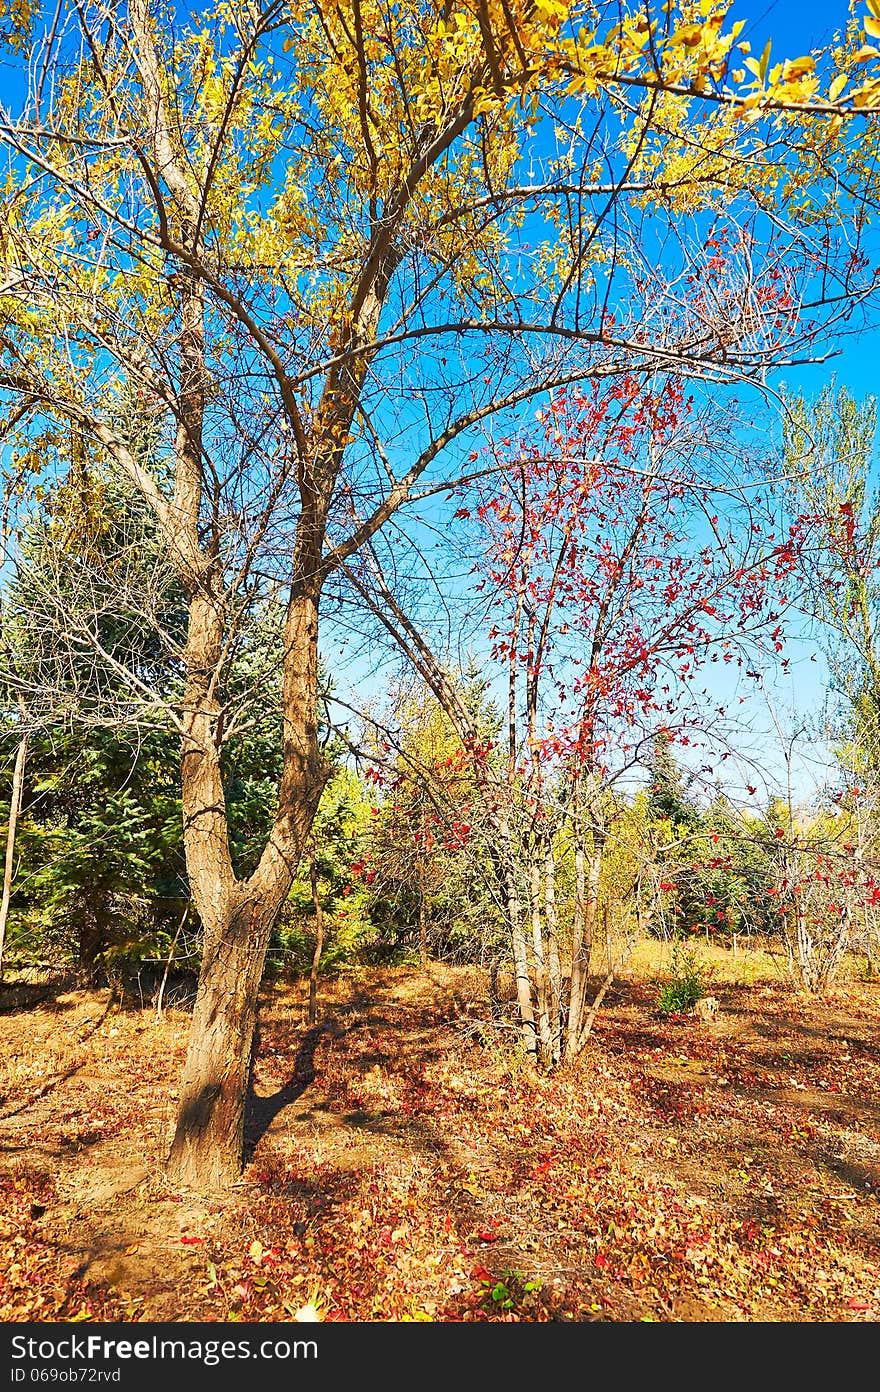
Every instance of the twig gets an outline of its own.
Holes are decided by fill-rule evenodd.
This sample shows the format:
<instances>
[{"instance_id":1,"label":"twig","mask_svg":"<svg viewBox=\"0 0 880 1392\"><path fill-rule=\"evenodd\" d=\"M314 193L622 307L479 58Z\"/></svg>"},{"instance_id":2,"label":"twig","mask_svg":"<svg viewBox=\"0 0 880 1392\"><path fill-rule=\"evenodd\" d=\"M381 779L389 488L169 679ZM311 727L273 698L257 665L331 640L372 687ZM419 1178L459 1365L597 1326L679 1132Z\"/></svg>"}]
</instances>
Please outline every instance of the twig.
<instances>
[{"instance_id":1,"label":"twig","mask_svg":"<svg viewBox=\"0 0 880 1392\"><path fill-rule=\"evenodd\" d=\"M156 1005L156 1020L161 1022L164 995L176 944L188 917L191 905L188 900L172 941L159 989Z\"/></svg>"}]
</instances>

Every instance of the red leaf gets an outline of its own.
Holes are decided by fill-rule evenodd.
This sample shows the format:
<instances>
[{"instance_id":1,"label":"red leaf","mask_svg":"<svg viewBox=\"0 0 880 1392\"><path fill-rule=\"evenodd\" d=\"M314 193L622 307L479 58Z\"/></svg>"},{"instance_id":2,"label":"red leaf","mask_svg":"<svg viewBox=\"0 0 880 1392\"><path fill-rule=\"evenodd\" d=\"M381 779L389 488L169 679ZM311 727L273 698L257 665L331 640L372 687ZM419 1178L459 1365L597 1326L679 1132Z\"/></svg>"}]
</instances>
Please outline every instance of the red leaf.
<instances>
[{"instance_id":1,"label":"red leaf","mask_svg":"<svg viewBox=\"0 0 880 1392\"><path fill-rule=\"evenodd\" d=\"M854 1310L866 1311L871 1308L869 1302L854 1297L848 1300L848 1307Z\"/></svg>"},{"instance_id":2,"label":"red leaf","mask_svg":"<svg viewBox=\"0 0 880 1392\"><path fill-rule=\"evenodd\" d=\"M185 1235L181 1237L181 1243L187 1245L194 1245L201 1244L204 1240L198 1237L186 1236Z\"/></svg>"},{"instance_id":3,"label":"red leaf","mask_svg":"<svg viewBox=\"0 0 880 1392\"><path fill-rule=\"evenodd\" d=\"M497 1234L490 1230L478 1231L477 1235L480 1240L487 1243L493 1242L497 1240Z\"/></svg>"}]
</instances>

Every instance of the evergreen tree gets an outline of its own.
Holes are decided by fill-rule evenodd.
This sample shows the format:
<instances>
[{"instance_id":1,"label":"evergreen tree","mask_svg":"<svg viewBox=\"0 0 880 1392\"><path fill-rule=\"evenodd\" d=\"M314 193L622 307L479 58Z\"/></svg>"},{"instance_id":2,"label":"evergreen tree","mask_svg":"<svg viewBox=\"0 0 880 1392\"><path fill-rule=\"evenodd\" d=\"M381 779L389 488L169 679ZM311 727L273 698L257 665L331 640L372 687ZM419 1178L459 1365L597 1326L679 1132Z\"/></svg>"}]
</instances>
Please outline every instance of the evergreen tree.
<instances>
[{"instance_id":1,"label":"evergreen tree","mask_svg":"<svg viewBox=\"0 0 880 1392\"><path fill-rule=\"evenodd\" d=\"M699 821L699 812L689 793L689 784L681 767L672 753L672 739L668 731L661 731L656 737L649 761L648 810L653 819L668 821L675 835L695 829Z\"/></svg>"}]
</instances>

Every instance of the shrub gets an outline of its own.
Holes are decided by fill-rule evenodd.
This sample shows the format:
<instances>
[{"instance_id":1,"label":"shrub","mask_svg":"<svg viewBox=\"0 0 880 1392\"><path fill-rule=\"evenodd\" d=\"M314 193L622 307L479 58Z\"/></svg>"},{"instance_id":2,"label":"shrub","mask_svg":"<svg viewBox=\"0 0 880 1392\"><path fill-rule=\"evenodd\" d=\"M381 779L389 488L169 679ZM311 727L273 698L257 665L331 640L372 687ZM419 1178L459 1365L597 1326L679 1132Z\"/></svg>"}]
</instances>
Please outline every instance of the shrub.
<instances>
[{"instance_id":1,"label":"shrub","mask_svg":"<svg viewBox=\"0 0 880 1392\"><path fill-rule=\"evenodd\" d=\"M688 1013L707 993L704 973L694 949L683 948L677 943L673 946L670 979L661 986L657 999L658 1008L663 1015Z\"/></svg>"}]
</instances>

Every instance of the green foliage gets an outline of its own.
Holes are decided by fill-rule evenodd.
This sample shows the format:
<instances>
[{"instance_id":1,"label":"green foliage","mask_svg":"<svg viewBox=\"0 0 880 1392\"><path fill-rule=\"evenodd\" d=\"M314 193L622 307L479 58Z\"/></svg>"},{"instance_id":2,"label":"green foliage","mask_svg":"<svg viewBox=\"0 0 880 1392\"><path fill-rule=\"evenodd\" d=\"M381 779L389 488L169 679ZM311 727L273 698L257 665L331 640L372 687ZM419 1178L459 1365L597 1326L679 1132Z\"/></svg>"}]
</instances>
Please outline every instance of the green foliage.
<instances>
[{"instance_id":1,"label":"green foliage","mask_svg":"<svg viewBox=\"0 0 880 1392\"><path fill-rule=\"evenodd\" d=\"M669 821L675 834L691 829L697 825L699 818L697 807L690 796L684 772L672 753L672 741L670 735L664 731L657 735L648 767L650 778L648 800L648 811L654 819Z\"/></svg>"},{"instance_id":2,"label":"green foliage","mask_svg":"<svg viewBox=\"0 0 880 1392\"><path fill-rule=\"evenodd\" d=\"M184 860L179 775L179 735L166 718L181 696L179 654L186 630L186 597L159 565L155 530L145 503L85 453L80 442L64 443L70 455L63 482L46 492L24 529L14 570L3 596L3 702L9 713L0 727L0 753L7 770L20 732L16 692L23 692L31 732L9 939L14 956L76 965L87 977L101 976L110 962L164 955L189 896ZM278 617L268 605L257 612L248 635L230 664L226 693L236 700L249 685L260 692L259 705L237 707L244 732L224 745L222 763L234 861L241 871L252 869L272 821L280 765L277 672ZM152 448L149 416L123 431L138 456ZM0 776L0 798L8 805L8 793Z\"/></svg>"},{"instance_id":3,"label":"green foliage","mask_svg":"<svg viewBox=\"0 0 880 1392\"><path fill-rule=\"evenodd\" d=\"M385 722L397 732L393 751L378 754L386 782L371 829L363 877L370 894L369 914L377 932L370 953L373 961L419 961L421 927L425 927L427 954L461 961L477 959L500 946L502 929L490 895L492 879L479 823L481 800L475 787L472 767L451 722L426 687L398 694ZM457 675L459 694L471 713L480 739L489 745L498 733L499 719L482 675L471 665Z\"/></svg>"},{"instance_id":4,"label":"green foliage","mask_svg":"<svg viewBox=\"0 0 880 1392\"><path fill-rule=\"evenodd\" d=\"M359 960L375 941L376 929L369 912L370 894L360 877L372 818L369 792L361 779L351 770L341 765L325 789L313 828L311 849L301 862L283 913L273 931L269 952L269 967L271 971L301 973L309 970L315 942L314 910L310 881L310 862L314 860L324 921L325 939L321 968L327 971Z\"/></svg>"},{"instance_id":5,"label":"green foliage","mask_svg":"<svg viewBox=\"0 0 880 1392\"><path fill-rule=\"evenodd\" d=\"M737 812L719 786L710 805L701 809L688 795L685 775L672 754L668 740L660 737L651 765L652 781L648 795L648 811L653 814L653 836L662 908L660 919L653 925L667 936L682 937L699 934L727 937L738 933L775 931L767 913L767 889L773 884L774 862L767 854L765 821Z\"/></svg>"},{"instance_id":6,"label":"green foliage","mask_svg":"<svg viewBox=\"0 0 880 1392\"><path fill-rule=\"evenodd\" d=\"M674 878L676 884L674 924L678 933L728 936L735 933L766 931L766 891L772 880L773 868L764 848L764 823L738 814L719 789L713 802L700 817L695 833L686 848L687 863Z\"/></svg>"},{"instance_id":7,"label":"green foliage","mask_svg":"<svg viewBox=\"0 0 880 1392\"><path fill-rule=\"evenodd\" d=\"M663 1015L686 1014L707 994L704 970L693 947L687 948L676 942L673 947L669 980L662 985L657 995L657 1008Z\"/></svg>"},{"instance_id":8,"label":"green foliage","mask_svg":"<svg viewBox=\"0 0 880 1392\"><path fill-rule=\"evenodd\" d=\"M497 1279L492 1277L483 1277L480 1282L485 1291L484 1302L489 1308L506 1312L521 1308L526 1301L528 1296L540 1290L542 1284L540 1280L528 1280L517 1269L508 1269L503 1271Z\"/></svg>"},{"instance_id":9,"label":"green foliage","mask_svg":"<svg viewBox=\"0 0 880 1392\"><path fill-rule=\"evenodd\" d=\"M180 801L174 774L178 743L171 733L153 728L84 729L58 724L31 733L22 817L17 842L17 868L9 932L10 950L20 958L49 960L78 967L89 977L101 974L105 952L154 955L159 949L158 935L179 917L188 896L184 874ZM10 750L17 736L13 721L0 740Z\"/></svg>"}]
</instances>

